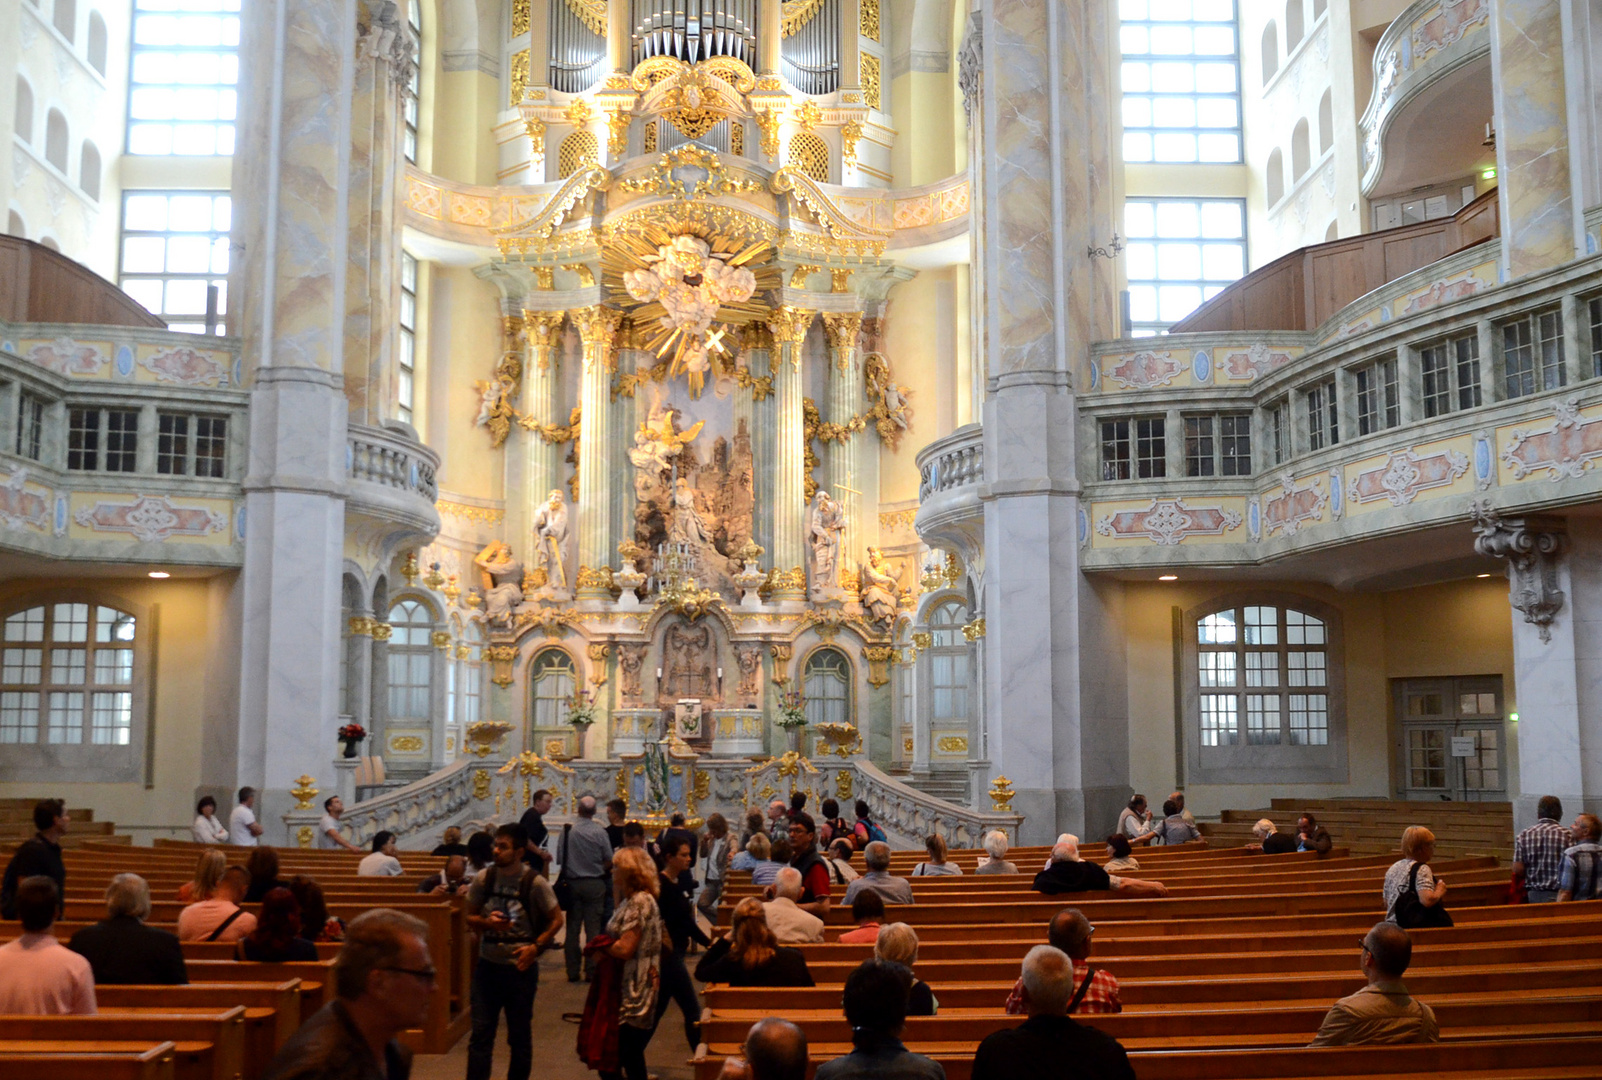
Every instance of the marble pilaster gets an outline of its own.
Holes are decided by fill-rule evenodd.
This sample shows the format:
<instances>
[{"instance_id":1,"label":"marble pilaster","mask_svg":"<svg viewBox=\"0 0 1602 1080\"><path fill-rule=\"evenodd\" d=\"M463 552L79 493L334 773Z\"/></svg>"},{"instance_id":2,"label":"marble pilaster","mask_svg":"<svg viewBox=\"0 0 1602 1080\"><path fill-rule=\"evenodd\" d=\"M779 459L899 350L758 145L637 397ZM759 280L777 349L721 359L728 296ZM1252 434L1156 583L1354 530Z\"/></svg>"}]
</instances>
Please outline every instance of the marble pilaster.
<instances>
[{"instance_id":1,"label":"marble pilaster","mask_svg":"<svg viewBox=\"0 0 1602 1080\"><path fill-rule=\"evenodd\" d=\"M845 527L841 539L841 568L854 571L864 557L863 538L864 491L876 491L877 485L869 485L864 450L874 446L877 437L865 429L828 444L827 453L828 480L832 496L840 503L845 515ZM862 353L859 342L862 313L828 314L822 315L829 346L828 418L831 423L845 425L864 411L866 403L863 387Z\"/></svg>"},{"instance_id":2,"label":"marble pilaster","mask_svg":"<svg viewBox=\"0 0 1602 1080\"><path fill-rule=\"evenodd\" d=\"M346 641L347 657L347 705L352 721L368 731L372 731L372 683L371 679L373 618L367 611L356 611L350 616Z\"/></svg>"},{"instance_id":3,"label":"marble pilaster","mask_svg":"<svg viewBox=\"0 0 1602 1080\"><path fill-rule=\"evenodd\" d=\"M773 373L776 408L774 478L772 565L777 575L785 575L773 595L780 600L802 600L805 596L804 520L806 501L803 479L805 439L803 426L801 362L804 342L817 312L785 305L774 312L769 324L777 354Z\"/></svg>"},{"instance_id":4,"label":"marble pilaster","mask_svg":"<svg viewBox=\"0 0 1602 1080\"><path fill-rule=\"evenodd\" d=\"M565 424L567 418L556 416L556 388L560 333L566 312L523 310L523 330L527 345L524 376L525 414L532 422L546 425ZM526 521L531 523L537 507L559 483L561 449L529 431L525 450L527 483L526 498Z\"/></svg>"},{"instance_id":5,"label":"marble pilaster","mask_svg":"<svg viewBox=\"0 0 1602 1080\"><path fill-rule=\"evenodd\" d=\"M586 599L610 599L610 591L601 575L610 567L612 556L611 528L610 389L615 357L613 349L620 313L597 305L570 313L583 341L583 368L580 379L581 429L579 447L578 551L577 596Z\"/></svg>"},{"instance_id":6,"label":"marble pilaster","mask_svg":"<svg viewBox=\"0 0 1602 1080\"><path fill-rule=\"evenodd\" d=\"M754 507L752 536L765 550L770 566L777 566L771 560L773 553L773 509L772 487L775 476L776 397L770 392L759 402L751 390L741 389L746 405L742 406L741 396L736 397L736 411L748 407L752 420L753 486ZM742 346L752 379L775 376L773 337L765 325L750 325L743 331Z\"/></svg>"}]
</instances>

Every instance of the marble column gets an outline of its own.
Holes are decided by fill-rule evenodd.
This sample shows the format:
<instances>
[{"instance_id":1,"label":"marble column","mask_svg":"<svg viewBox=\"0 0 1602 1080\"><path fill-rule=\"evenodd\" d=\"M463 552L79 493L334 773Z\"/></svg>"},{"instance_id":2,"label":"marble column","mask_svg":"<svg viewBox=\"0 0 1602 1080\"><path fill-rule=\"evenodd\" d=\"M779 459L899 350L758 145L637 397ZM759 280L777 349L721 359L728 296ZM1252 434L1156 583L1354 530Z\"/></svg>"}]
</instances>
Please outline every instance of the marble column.
<instances>
[{"instance_id":1,"label":"marble column","mask_svg":"<svg viewBox=\"0 0 1602 1080\"><path fill-rule=\"evenodd\" d=\"M758 60L757 69L759 73L775 73L779 72L782 43L782 0L759 0L759 13L757 26L758 38Z\"/></svg>"},{"instance_id":2,"label":"marble column","mask_svg":"<svg viewBox=\"0 0 1602 1080\"><path fill-rule=\"evenodd\" d=\"M743 390L745 405L751 417L753 465L753 537L765 550L768 566L778 566L773 560L773 497L776 420L776 400L771 387L761 401L757 400L754 390ZM752 378L774 377L773 350L773 335L765 324L748 324L742 333L743 354ZM742 399L737 396L735 405L737 418L742 408Z\"/></svg>"},{"instance_id":3,"label":"marble column","mask_svg":"<svg viewBox=\"0 0 1602 1080\"><path fill-rule=\"evenodd\" d=\"M561 327L566 317L566 311L539 311L524 309L523 328L527 346L524 377L525 415L533 422L544 425L565 425L568 418L557 416L555 401ZM526 432L526 466L525 521L531 524L537 508L559 484L561 448L548 442L533 432ZM519 534L527 545L527 532Z\"/></svg>"},{"instance_id":4,"label":"marble column","mask_svg":"<svg viewBox=\"0 0 1602 1080\"><path fill-rule=\"evenodd\" d=\"M866 533L862 517L866 503L861 493L877 488L869 485L863 450L876 447L877 436L866 428L827 445L828 482L832 496L840 503L845 515L845 526L841 539L840 569L855 573L864 556L862 538ZM823 319L829 347L828 421L843 426L865 411L862 356L859 341L862 312L834 314L825 312Z\"/></svg>"},{"instance_id":5,"label":"marble column","mask_svg":"<svg viewBox=\"0 0 1602 1080\"><path fill-rule=\"evenodd\" d=\"M621 313L596 305L570 313L583 341L583 365L580 386L581 429L579 447L578 551L577 592L579 599L610 600L612 465L610 459L610 389L615 360L613 348Z\"/></svg>"},{"instance_id":6,"label":"marble column","mask_svg":"<svg viewBox=\"0 0 1602 1080\"><path fill-rule=\"evenodd\" d=\"M348 635L346 640L347 658L348 707L352 721L368 731L372 732L372 638L375 621L368 612L352 612L347 625Z\"/></svg>"},{"instance_id":7,"label":"marble column","mask_svg":"<svg viewBox=\"0 0 1602 1080\"><path fill-rule=\"evenodd\" d=\"M1571 173L1563 25L1563 0L1491 0L1492 93L1496 125L1497 184L1500 209L1503 269L1509 280L1565 263L1584 250L1583 200L1575 198Z\"/></svg>"},{"instance_id":8,"label":"marble column","mask_svg":"<svg viewBox=\"0 0 1602 1080\"><path fill-rule=\"evenodd\" d=\"M772 563L775 573L774 598L781 600L804 600L806 593L804 542L805 491L803 479L805 440L803 427L801 362L805 339L817 313L813 311L786 305L775 311L769 323L778 356L773 371L776 420L773 496L774 513Z\"/></svg>"}]
</instances>

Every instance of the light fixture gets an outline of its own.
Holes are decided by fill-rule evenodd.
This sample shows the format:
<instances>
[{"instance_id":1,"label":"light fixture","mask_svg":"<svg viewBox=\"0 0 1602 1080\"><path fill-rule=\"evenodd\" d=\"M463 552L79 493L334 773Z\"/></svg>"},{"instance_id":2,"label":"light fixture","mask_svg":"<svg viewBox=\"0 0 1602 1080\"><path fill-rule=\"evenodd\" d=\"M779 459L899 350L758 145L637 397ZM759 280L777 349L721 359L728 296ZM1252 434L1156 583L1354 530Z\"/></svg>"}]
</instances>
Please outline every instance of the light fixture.
<instances>
[{"instance_id":1,"label":"light fixture","mask_svg":"<svg viewBox=\"0 0 1602 1080\"><path fill-rule=\"evenodd\" d=\"M170 573L163 571L152 571L148 573L148 577L155 579L166 579L170 577Z\"/></svg>"},{"instance_id":2,"label":"light fixture","mask_svg":"<svg viewBox=\"0 0 1602 1080\"><path fill-rule=\"evenodd\" d=\"M1482 573L1477 575L1477 577L1482 579L1489 578L1492 576L1490 573Z\"/></svg>"},{"instance_id":3,"label":"light fixture","mask_svg":"<svg viewBox=\"0 0 1602 1080\"><path fill-rule=\"evenodd\" d=\"M1519 722L1519 715L1516 711L1509 714L1509 721L1515 724Z\"/></svg>"},{"instance_id":4,"label":"light fixture","mask_svg":"<svg viewBox=\"0 0 1602 1080\"><path fill-rule=\"evenodd\" d=\"M1173 574L1160 575L1158 580L1164 582L1170 582L1178 580L1177 575Z\"/></svg>"},{"instance_id":5,"label":"light fixture","mask_svg":"<svg viewBox=\"0 0 1602 1080\"><path fill-rule=\"evenodd\" d=\"M1493 167L1482 170L1481 179L1486 180L1495 180L1497 177L1497 170Z\"/></svg>"}]
</instances>

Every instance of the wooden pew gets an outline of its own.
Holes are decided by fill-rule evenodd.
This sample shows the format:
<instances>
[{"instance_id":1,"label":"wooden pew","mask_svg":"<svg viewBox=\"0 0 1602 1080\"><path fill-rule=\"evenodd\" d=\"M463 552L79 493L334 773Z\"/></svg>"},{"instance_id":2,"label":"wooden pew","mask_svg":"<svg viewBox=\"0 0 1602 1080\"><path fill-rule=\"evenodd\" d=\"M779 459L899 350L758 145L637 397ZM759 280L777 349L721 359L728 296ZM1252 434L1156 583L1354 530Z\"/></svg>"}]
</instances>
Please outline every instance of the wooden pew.
<instances>
[{"instance_id":1,"label":"wooden pew","mask_svg":"<svg viewBox=\"0 0 1602 1080\"><path fill-rule=\"evenodd\" d=\"M0 1048L0 1073L8 1080L174 1080L178 1046L169 1040L154 1044L147 1041L131 1043L87 1043L82 1041L54 1042L28 1041L9 1044Z\"/></svg>"},{"instance_id":2,"label":"wooden pew","mask_svg":"<svg viewBox=\"0 0 1602 1080\"><path fill-rule=\"evenodd\" d=\"M83 1042L144 1042L154 1044L169 1040L175 1042L175 1077L197 1080L253 1080L265 1066L265 1061L250 1063L246 1058L244 1007L236 1006L207 1015L194 1013L163 1013L139 1015L53 1016L0 1016L0 1054L28 1041L53 1042L67 1044Z\"/></svg>"},{"instance_id":3,"label":"wooden pew","mask_svg":"<svg viewBox=\"0 0 1602 1080\"><path fill-rule=\"evenodd\" d=\"M267 1062L299 1027L303 1016L299 979L276 983L237 982L192 984L185 986L144 985L102 985L96 987L97 1005L102 1015L141 1015L149 1012L168 1013L213 1010L220 1001L244 1007L248 1059Z\"/></svg>"}]
</instances>

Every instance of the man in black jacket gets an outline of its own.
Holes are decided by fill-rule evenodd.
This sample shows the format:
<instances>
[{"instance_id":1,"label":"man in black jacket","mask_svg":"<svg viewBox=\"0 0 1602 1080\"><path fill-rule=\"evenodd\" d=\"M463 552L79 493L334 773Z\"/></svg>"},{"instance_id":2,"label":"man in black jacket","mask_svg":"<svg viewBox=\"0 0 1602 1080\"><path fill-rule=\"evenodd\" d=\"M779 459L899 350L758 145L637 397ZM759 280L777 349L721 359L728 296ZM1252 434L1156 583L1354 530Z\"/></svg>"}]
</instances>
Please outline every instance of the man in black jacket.
<instances>
[{"instance_id":1,"label":"man in black jacket","mask_svg":"<svg viewBox=\"0 0 1602 1080\"><path fill-rule=\"evenodd\" d=\"M113 878L105 893L107 918L75 932L67 946L89 961L96 984L179 985L189 982L180 944L175 934L145 925L151 909L148 883L138 875L125 872Z\"/></svg>"},{"instance_id":2,"label":"man in black jacket","mask_svg":"<svg viewBox=\"0 0 1602 1080\"><path fill-rule=\"evenodd\" d=\"M662 847L663 867L660 873L659 908L668 940L664 944L670 946L661 953L660 978L656 1015L658 1024L671 1001L677 1001L683 1015L687 1042L692 1053L699 1043L700 1002L685 963L685 956L691 940L710 947L711 941L699 926L693 905L679 885L679 878L693 862L695 846L682 832L676 835L670 830L665 832Z\"/></svg>"},{"instance_id":3,"label":"man in black jacket","mask_svg":"<svg viewBox=\"0 0 1602 1080\"><path fill-rule=\"evenodd\" d=\"M38 833L18 847L6 869L0 885L0 918L17 919L16 894L19 883L30 876L47 876L56 882L59 899L65 897L65 871L60 842L61 837L67 832L70 819L62 799L42 799L34 808L33 820ZM58 902L58 917L65 904L63 899Z\"/></svg>"},{"instance_id":4,"label":"man in black jacket","mask_svg":"<svg viewBox=\"0 0 1602 1080\"><path fill-rule=\"evenodd\" d=\"M1049 945L1034 946L1023 962L1024 1003L1028 1018L1022 1025L992 1033L981 1042L972 1065L972 1080L1010 1080L1014 1078L1093 1077L1097 1080L1134 1080L1135 1075L1122 1045L1102 1031L1080 1024L1065 1014L1074 986L1072 963L1066 954Z\"/></svg>"}]
</instances>

